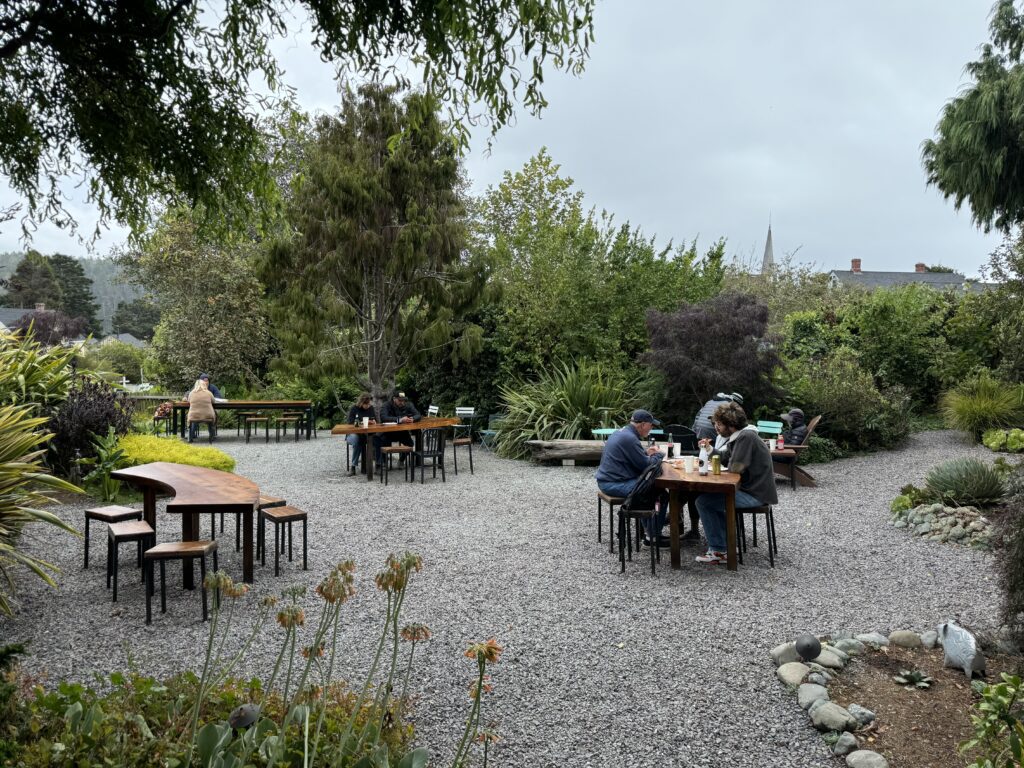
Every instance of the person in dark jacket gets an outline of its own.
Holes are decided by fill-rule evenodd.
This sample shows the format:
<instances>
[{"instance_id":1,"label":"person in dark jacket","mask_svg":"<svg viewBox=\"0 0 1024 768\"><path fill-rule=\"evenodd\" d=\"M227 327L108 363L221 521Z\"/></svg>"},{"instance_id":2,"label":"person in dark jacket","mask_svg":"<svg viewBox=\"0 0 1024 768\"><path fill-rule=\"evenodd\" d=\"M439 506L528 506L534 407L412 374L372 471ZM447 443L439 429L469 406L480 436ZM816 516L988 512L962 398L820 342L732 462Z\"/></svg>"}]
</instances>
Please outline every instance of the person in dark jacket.
<instances>
[{"instance_id":1,"label":"person in dark jacket","mask_svg":"<svg viewBox=\"0 0 1024 768\"><path fill-rule=\"evenodd\" d=\"M350 425L361 426L364 418L368 419L370 424L376 424L376 413L372 405L371 395L367 392L363 392L349 410L346 421ZM347 434L346 440L351 448L349 474L352 475L356 474L358 464L365 450L366 442L366 435L354 434Z\"/></svg>"},{"instance_id":2,"label":"person in dark jacket","mask_svg":"<svg viewBox=\"0 0 1024 768\"><path fill-rule=\"evenodd\" d=\"M782 433L784 445L801 445L806 438L808 427L805 421L805 416L802 410L798 408L791 408L786 414L782 414L780 417L786 426Z\"/></svg>"},{"instance_id":3,"label":"person in dark jacket","mask_svg":"<svg viewBox=\"0 0 1024 768\"><path fill-rule=\"evenodd\" d=\"M422 418L421 414L407 398L404 392L395 390L390 401L381 408L380 417L381 424L394 423L405 424L419 422ZM409 446L413 446L413 439L409 431L389 432L377 436L375 440L377 461L381 456L380 449L385 445L389 445L397 442Z\"/></svg>"},{"instance_id":4,"label":"person in dark jacket","mask_svg":"<svg viewBox=\"0 0 1024 768\"><path fill-rule=\"evenodd\" d=\"M205 373L201 373L198 378L200 380L205 380L210 391L216 399L223 399L223 396L221 392L210 380L210 376Z\"/></svg>"},{"instance_id":5,"label":"person in dark jacket","mask_svg":"<svg viewBox=\"0 0 1024 768\"><path fill-rule=\"evenodd\" d=\"M724 450L715 451L729 471L740 475L740 484L735 496L736 509L755 507L778 503L771 452L757 433L756 427L749 425L744 411L736 402L720 404L712 417L718 433L728 439ZM725 564L727 560L727 540L725 514L726 498L724 494L709 493L698 495L695 501L708 544L707 553L696 557L696 562ZM711 440L703 440L702 444L711 449Z\"/></svg>"},{"instance_id":6,"label":"person in dark jacket","mask_svg":"<svg viewBox=\"0 0 1024 768\"><path fill-rule=\"evenodd\" d=\"M728 402L733 402L743 405L743 396L735 392L728 394L719 392L711 399L706 402L698 412L693 422L692 429L699 439L706 439L715 440L717 433L711 419L719 405Z\"/></svg>"},{"instance_id":7,"label":"person in dark jacket","mask_svg":"<svg viewBox=\"0 0 1024 768\"><path fill-rule=\"evenodd\" d=\"M652 464L656 462L657 448L645 446L645 442L653 427L661 424L647 410L639 409L633 413L629 424L609 436L604 446L601 461L595 476L599 489L612 496L627 497L635 487L641 474ZM659 512L654 519L645 521L646 531L645 544L652 545L657 536L660 546L670 546L669 538L659 535L667 517L667 494L656 491L651 501L659 505Z\"/></svg>"}]
</instances>

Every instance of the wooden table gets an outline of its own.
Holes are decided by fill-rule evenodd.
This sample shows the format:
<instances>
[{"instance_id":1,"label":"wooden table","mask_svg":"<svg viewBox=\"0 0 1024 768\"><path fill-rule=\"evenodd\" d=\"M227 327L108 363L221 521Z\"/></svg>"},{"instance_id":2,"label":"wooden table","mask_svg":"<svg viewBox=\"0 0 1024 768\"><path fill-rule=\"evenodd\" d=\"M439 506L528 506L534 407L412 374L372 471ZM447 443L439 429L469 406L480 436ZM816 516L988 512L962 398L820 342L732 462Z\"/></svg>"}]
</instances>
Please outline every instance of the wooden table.
<instances>
[{"instance_id":1,"label":"wooden table","mask_svg":"<svg viewBox=\"0 0 1024 768\"><path fill-rule=\"evenodd\" d=\"M737 571L737 535L735 505L735 494L740 481L740 475L723 471L720 475L701 475L697 472L688 472L665 461L662 466L662 473L655 481L655 487L670 490L671 567L677 570L681 568L680 536L680 518L683 493L723 493L726 497L725 519L727 536L727 569Z\"/></svg>"},{"instance_id":2,"label":"wooden table","mask_svg":"<svg viewBox=\"0 0 1024 768\"><path fill-rule=\"evenodd\" d=\"M241 476L208 468L164 462L156 462L114 471L110 476L142 490L144 497L144 519L156 530L156 495L173 495L174 499L167 504L167 513L181 514L183 542L199 540L199 513L224 513L242 515L243 551L243 581L252 584L254 576L253 514L259 500L259 488L255 483ZM188 589L194 588L192 567L184 568L184 586Z\"/></svg>"},{"instance_id":3,"label":"wooden table","mask_svg":"<svg viewBox=\"0 0 1024 768\"><path fill-rule=\"evenodd\" d=\"M413 432L417 451L422 449L422 430L449 427L461 423L460 418L446 417L424 417L420 421L406 424L386 424L378 423L365 428L359 426L344 424L335 425L330 432L334 435L345 435L354 434L367 436L363 462L368 482L373 480L374 447L368 436L373 435L400 432Z\"/></svg>"},{"instance_id":4,"label":"wooden table","mask_svg":"<svg viewBox=\"0 0 1024 768\"><path fill-rule=\"evenodd\" d=\"M223 402L214 402L213 406L215 410L234 410L257 411L271 410L302 411L305 415L306 430L305 435L307 440L311 439L313 415L312 408L312 401L306 400L289 401L253 400L228 400ZM189 407L188 401L179 401L172 404L172 432L178 434L180 428L180 437L185 439L186 420ZM179 420L179 411L181 415Z\"/></svg>"}]
</instances>

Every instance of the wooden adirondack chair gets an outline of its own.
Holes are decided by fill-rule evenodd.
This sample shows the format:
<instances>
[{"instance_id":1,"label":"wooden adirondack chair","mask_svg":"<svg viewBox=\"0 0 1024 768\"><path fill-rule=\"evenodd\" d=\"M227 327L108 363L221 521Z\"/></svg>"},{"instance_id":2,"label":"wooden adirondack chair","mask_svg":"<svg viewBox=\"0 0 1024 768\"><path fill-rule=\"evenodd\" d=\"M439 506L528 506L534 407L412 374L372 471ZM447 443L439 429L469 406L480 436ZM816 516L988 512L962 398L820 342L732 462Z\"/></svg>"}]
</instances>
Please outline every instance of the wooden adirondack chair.
<instances>
[{"instance_id":1,"label":"wooden adirondack chair","mask_svg":"<svg viewBox=\"0 0 1024 768\"><path fill-rule=\"evenodd\" d=\"M806 487L815 487L816 483L813 477L802 467L798 466L795 459L776 458L773 462L774 472L790 479L791 487L795 489L797 483ZM806 449L809 445L809 439L814 432L822 417L818 415L809 422L807 432L802 443L798 445L787 445L786 447L795 450L798 458L801 451Z\"/></svg>"}]
</instances>

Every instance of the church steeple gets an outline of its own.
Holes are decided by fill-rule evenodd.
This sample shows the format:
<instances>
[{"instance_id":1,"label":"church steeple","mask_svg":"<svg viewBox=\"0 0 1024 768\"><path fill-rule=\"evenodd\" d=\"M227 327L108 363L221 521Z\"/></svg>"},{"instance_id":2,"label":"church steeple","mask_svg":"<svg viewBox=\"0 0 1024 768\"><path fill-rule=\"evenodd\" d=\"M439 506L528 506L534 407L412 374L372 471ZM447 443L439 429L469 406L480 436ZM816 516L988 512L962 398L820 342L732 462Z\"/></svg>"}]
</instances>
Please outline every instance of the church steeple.
<instances>
[{"instance_id":1,"label":"church steeple","mask_svg":"<svg viewBox=\"0 0 1024 768\"><path fill-rule=\"evenodd\" d=\"M774 268L773 244L772 239L771 220L769 220L769 224L766 242L762 262L761 273L762 275L770 273Z\"/></svg>"}]
</instances>

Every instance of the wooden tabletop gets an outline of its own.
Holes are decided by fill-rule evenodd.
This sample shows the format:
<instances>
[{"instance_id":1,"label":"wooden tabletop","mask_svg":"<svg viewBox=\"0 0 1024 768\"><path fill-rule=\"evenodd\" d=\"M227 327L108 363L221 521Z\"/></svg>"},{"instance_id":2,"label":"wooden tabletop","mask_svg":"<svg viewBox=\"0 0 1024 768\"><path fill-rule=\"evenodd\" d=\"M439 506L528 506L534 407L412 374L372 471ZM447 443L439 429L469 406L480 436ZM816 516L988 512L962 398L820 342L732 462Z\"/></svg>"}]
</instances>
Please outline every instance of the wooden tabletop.
<instances>
[{"instance_id":1,"label":"wooden tabletop","mask_svg":"<svg viewBox=\"0 0 1024 768\"><path fill-rule=\"evenodd\" d=\"M128 482L134 486L154 488L162 492L174 494L174 499L167 504L167 512L192 512L198 507L205 511L216 511L209 507L236 506L252 506L258 503L259 487L250 480L235 474L207 468L166 462L156 462L113 471L111 477Z\"/></svg>"},{"instance_id":2,"label":"wooden tabletop","mask_svg":"<svg viewBox=\"0 0 1024 768\"><path fill-rule=\"evenodd\" d=\"M214 407L229 408L233 407L270 408L292 407L299 408L307 408L312 405L312 401L306 400L228 400L220 401L214 400ZM184 400L173 403L174 407L185 408L189 407L189 402Z\"/></svg>"},{"instance_id":3,"label":"wooden tabletop","mask_svg":"<svg viewBox=\"0 0 1024 768\"><path fill-rule=\"evenodd\" d=\"M420 421L406 424L386 424L378 423L365 428L347 424L340 424L333 427L331 433L336 435L359 434L374 434L392 432L400 432L412 430L421 430L453 426L461 423L460 418L450 417L424 417Z\"/></svg>"},{"instance_id":4,"label":"wooden tabletop","mask_svg":"<svg viewBox=\"0 0 1024 768\"><path fill-rule=\"evenodd\" d=\"M666 460L662 465L662 473L655 480L656 486L665 488L678 487L694 490L706 490L710 492L723 491L727 485L737 487L741 479L739 474L723 471L718 475L711 474L701 475L697 471L686 472L682 466L678 467Z\"/></svg>"}]
</instances>

